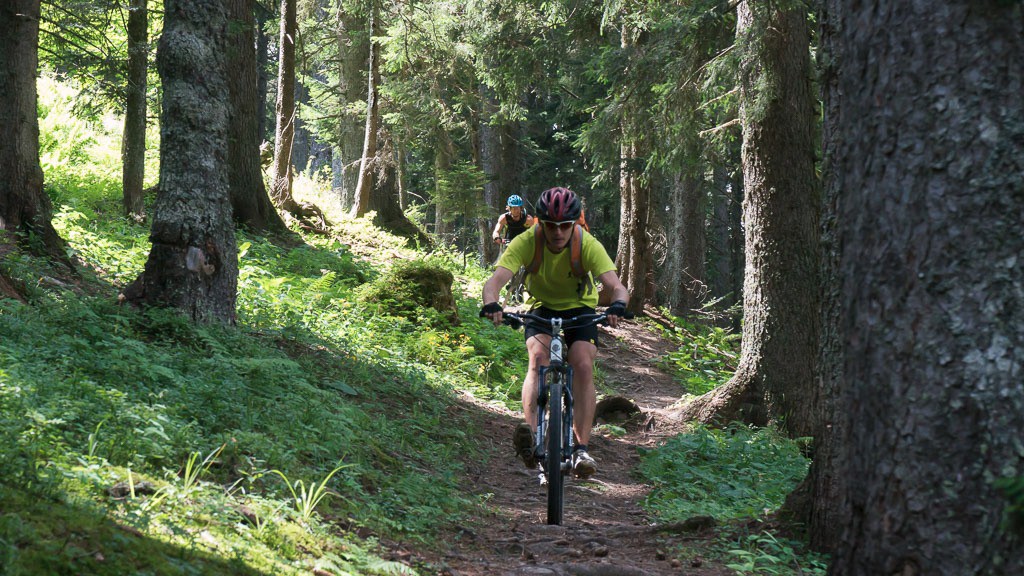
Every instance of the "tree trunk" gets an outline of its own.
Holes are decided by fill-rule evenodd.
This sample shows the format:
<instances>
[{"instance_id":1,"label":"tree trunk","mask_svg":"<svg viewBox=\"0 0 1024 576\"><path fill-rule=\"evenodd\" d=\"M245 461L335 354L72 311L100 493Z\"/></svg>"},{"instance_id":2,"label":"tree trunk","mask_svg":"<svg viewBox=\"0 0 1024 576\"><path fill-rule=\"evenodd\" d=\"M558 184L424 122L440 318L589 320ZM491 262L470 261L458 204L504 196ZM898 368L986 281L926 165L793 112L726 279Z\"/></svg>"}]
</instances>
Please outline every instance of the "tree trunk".
<instances>
[{"instance_id":1,"label":"tree trunk","mask_svg":"<svg viewBox=\"0 0 1024 576\"><path fill-rule=\"evenodd\" d=\"M270 199L264 183L260 164L259 101L255 46L253 6L252 0L227 0L229 12L227 74L231 98L228 152L230 197L235 222L255 231L283 231L286 227Z\"/></svg>"},{"instance_id":2,"label":"tree trunk","mask_svg":"<svg viewBox=\"0 0 1024 576\"><path fill-rule=\"evenodd\" d=\"M714 191L712 195L713 213L709 239L710 287L710 294L713 299L721 299L720 308L728 308L739 302L742 291L743 261L743 239L741 206L743 195L742 178L732 179L721 166L714 171ZM738 320L733 327L737 331L741 330Z\"/></svg>"},{"instance_id":3,"label":"tree trunk","mask_svg":"<svg viewBox=\"0 0 1024 576\"><path fill-rule=\"evenodd\" d=\"M145 217L143 188L146 145L147 112L148 24L147 0L131 0L127 24L128 40L127 98L122 142L123 184L123 206L126 216L142 221Z\"/></svg>"},{"instance_id":4,"label":"tree trunk","mask_svg":"<svg viewBox=\"0 0 1024 576\"><path fill-rule=\"evenodd\" d=\"M836 238L840 179L836 171L835 158L842 148L836 130L840 109L840 95L837 85L837 64L843 60L833 39L840 0L828 0L819 5L820 40L819 59L824 108L822 173L825 185L822 209L821 296L821 328L817 371L812 408L819 416L812 449L812 463L806 481L787 498L785 512L807 527L812 548L825 552L836 550L841 544L842 530L850 514L842 497L847 479L835 473L837 440L846 436L844 419L838 418L836 394L842 389L843 336L840 332L840 301L838 272L839 260L839 245Z\"/></svg>"},{"instance_id":5,"label":"tree trunk","mask_svg":"<svg viewBox=\"0 0 1024 576\"><path fill-rule=\"evenodd\" d=\"M497 120L498 107L493 95L484 85L480 89L481 98L484 103L486 119L480 125L479 139L481 168L486 178L483 193L483 201L488 210L495 217L479 219L478 224L481 242L481 264L486 265L492 264L498 257L498 245L492 241L491 234L499 216L503 213L508 197L514 194L521 194L526 167L520 150L519 139L520 126L517 122L502 118ZM535 214L535 210L525 206L530 214ZM525 201L530 202L531 198L524 197Z\"/></svg>"},{"instance_id":6,"label":"tree trunk","mask_svg":"<svg viewBox=\"0 0 1024 576\"><path fill-rule=\"evenodd\" d=\"M816 415L811 411L818 340L819 286L818 282L819 192L814 170L814 104L810 80L809 39L806 10L801 6L768 6L746 0L737 7L737 42L749 50L741 58L740 98L743 129L743 165L745 181L744 226L746 233L746 270L744 280L744 315L741 357L737 372L727 384L695 400L686 409L687 416L703 421L740 419L758 425L776 422L792 436L809 436L815 431Z\"/></svg>"},{"instance_id":7,"label":"tree trunk","mask_svg":"<svg viewBox=\"0 0 1024 576\"><path fill-rule=\"evenodd\" d=\"M257 97L258 131L259 144L263 147L263 142L268 141L268 121L270 114L268 110L269 75L268 70L269 57L268 50L270 37L265 28L266 21L274 16L272 12L264 7L261 2L254 3L256 22Z\"/></svg>"},{"instance_id":8,"label":"tree trunk","mask_svg":"<svg viewBox=\"0 0 1024 576\"><path fill-rule=\"evenodd\" d=\"M278 208L291 213L297 213L301 210L292 196L292 150L295 132L295 121L297 114L295 99L295 84L296 80L295 61L295 43L297 31L296 0L281 0L280 11L279 57L275 138L273 168L271 179L271 198Z\"/></svg>"},{"instance_id":9,"label":"tree trunk","mask_svg":"<svg viewBox=\"0 0 1024 576\"><path fill-rule=\"evenodd\" d=\"M847 575L906 574L1002 575L1024 574L1023 534L1004 521L1011 502L996 486L1002 478L1024 476L1024 387L1021 383L1024 363L1024 235L1024 97L1024 22L1020 2L897 3L841 2L831 31L840 54L838 81L827 87L841 100L842 112L829 120L835 125L834 178L839 189L838 227L841 335L845 344L837 415L845 421L835 474L845 479L846 531L834 556L833 573Z\"/></svg>"},{"instance_id":10,"label":"tree trunk","mask_svg":"<svg viewBox=\"0 0 1024 576\"><path fill-rule=\"evenodd\" d=\"M451 244L445 237L450 232L450 226L454 219L448 215L450 209L448 193L443 188L442 184L452 166L452 159L455 154L454 146L448 133L442 126L438 125L433 128L435 133L434 140L435 147L434 166L434 178L435 188L434 197L435 213L434 222L435 226L434 231L435 236L444 244ZM440 99L440 94L435 96Z\"/></svg>"},{"instance_id":11,"label":"tree trunk","mask_svg":"<svg viewBox=\"0 0 1024 576\"><path fill-rule=\"evenodd\" d=\"M677 297L674 301L673 312L679 315L691 315L702 306L708 292L705 266L706 244L706 195L702 180L694 173L676 175L672 184L673 210L673 230L669 231L670 245L674 244L676 248L670 248L670 253L676 253L679 261L679 274L675 279Z\"/></svg>"},{"instance_id":12,"label":"tree trunk","mask_svg":"<svg viewBox=\"0 0 1024 576\"><path fill-rule=\"evenodd\" d=\"M642 172L640 147L635 136L637 129L631 126L636 120L628 117L622 119L621 126L619 189L620 193L620 223L618 247L615 262L619 276L629 293L629 311L636 313L641 312L645 303L654 292L652 252L648 236L650 220L649 214L651 193L650 184L642 180ZM636 47L640 32L634 27L623 23L620 38L621 49L628 50Z\"/></svg>"},{"instance_id":13,"label":"tree trunk","mask_svg":"<svg viewBox=\"0 0 1024 576\"><path fill-rule=\"evenodd\" d=\"M227 9L223 0L166 0L164 27L159 44L157 62L163 88L161 123L160 182L150 238L152 246L144 271L125 291L126 300L137 304L176 308L194 320L234 323L237 282L237 251L229 193L226 160L230 99L226 78L227 28Z\"/></svg>"},{"instance_id":14,"label":"tree trunk","mask_svg":"<svg viewBox=\"0 0 1024 576\"><path fill-rule=\"evenodd\" d=\"M379 125L379 118L378 87L380 83L379 63L380 55L380 49L378 43L374 39L377 35L378 25L377 5L374 1L369 18L369 28L371 32L369 43L368 62L369 66L364 139L360 161L358 175L353 204L350 214L355 217L362 217L369 209L371 191L374 185L374 170L373 161L377 153L377 133Z\"/></svg>"},{"instance_id":15,"label":"tree trunk","mask_svg":"<svg viewBox=\"0 0 1024 576\"><path fill-rule=\"evenodd\" d=\"M636 166L638 159L638 145L634 143L621 144L620 199L620 219L619 242L615 262L620 278L629 291L629 310L636 313L641 311L648 295L650 280L647 275L653 271L648 267L651 252L648 237L650 193L650 185L642 181Z\"/></svg>"},{"instance_id":16,"label":"tree trunk","mask_svg":"<svg viewBox=\"0 0 1024 576\"><path fill-rule=\"evenodd\" d=\"M407 238L409 246L419 246L429 249L432 244L428 235L407 218L399 205L398 166L394 159L395 155L390 138L386 134L382 134L377 138L381 144L374 165L381 167L376 177L377 182L371 195L369 209L375 212L374 224L399 236Z\"/></svg>"},{"instance_id":17,"label":"tree trunk","mask_svg":"<svg viewBox=\"0 0 1024 576\"><path fill-rule=\"evenodd\" d=\"M64 243L52 226L51 218L52 204L43 189L43 175L39 158L39 134L36 83L40 4L39 0L9 0L0 6L0 103L0 165L0 243L19 243L40 255L48 255L69 266Z\"/></svg>"},{"instance_id":18,"label":"tree trunk","mask_svg":"<svg viewBox=\"0 0 1024 576\"><path fill-rule=\"evenodd\" d=\"M369 43L366 37L368 28L366 20L341 9L339 13L337 41L340 58L339 69L339 94L340 98L338 132L333 155L333 186L342 210L347 211L353 207L358 182L360 161L364 143L365 115L358 112L353 105L363 100L367 84L366 78L369 65Z\"/></svg>"}]
</instances>

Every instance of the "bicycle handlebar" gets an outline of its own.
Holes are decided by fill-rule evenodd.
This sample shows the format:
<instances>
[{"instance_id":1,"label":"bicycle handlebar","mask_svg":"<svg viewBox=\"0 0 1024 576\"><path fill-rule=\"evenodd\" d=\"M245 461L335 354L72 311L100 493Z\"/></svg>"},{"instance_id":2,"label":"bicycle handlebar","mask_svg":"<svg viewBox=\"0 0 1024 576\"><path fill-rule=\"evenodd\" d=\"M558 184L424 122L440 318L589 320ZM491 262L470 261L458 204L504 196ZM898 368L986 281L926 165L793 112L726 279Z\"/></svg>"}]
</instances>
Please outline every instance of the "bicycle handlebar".
<instances>
[{"instance_id":1,"label":"bicycle handlebar","mask_svg":"<svg viewBox=\"0 0 1024 576\"><path fill-rule=\"evenodd\" d=\"M552 319L530 313L503 311L503 315L502 322L516 330L527 322L533 322L544 325L550 328ZM584 314L574 317L562 320L562 328L565 330L584 327L596 324L607 324L608 315L605 313L594 313L592 314ZM635 317L634 313L627 312L621 317L625 319L631 319Z\"/></svg>"}]
</instances>

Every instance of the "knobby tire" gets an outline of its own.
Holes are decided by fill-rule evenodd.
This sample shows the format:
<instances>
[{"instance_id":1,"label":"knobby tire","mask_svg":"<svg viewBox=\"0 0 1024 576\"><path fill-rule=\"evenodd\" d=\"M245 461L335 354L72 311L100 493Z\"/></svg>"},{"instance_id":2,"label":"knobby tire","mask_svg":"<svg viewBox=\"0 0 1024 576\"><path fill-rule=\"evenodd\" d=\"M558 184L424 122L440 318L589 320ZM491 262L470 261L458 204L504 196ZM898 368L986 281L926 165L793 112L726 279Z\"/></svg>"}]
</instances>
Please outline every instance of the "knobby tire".
<instances>
[{"instance_id":1,"label":"knobby tire","mask_svg":"<svg viewBox=\"0 0 1024 576\"><path fill-rule=\"evenodd\" d=\"M545 467L547 475L548 500L547 517L547 525L558 525L562 524L563 508L563 482L564 478L561 467L562 463L562 438L564 434L562 413L563 407L563 394L561 377L557 374L553 376L549 392L548 434Z\"/></svg>"}]
</instances>

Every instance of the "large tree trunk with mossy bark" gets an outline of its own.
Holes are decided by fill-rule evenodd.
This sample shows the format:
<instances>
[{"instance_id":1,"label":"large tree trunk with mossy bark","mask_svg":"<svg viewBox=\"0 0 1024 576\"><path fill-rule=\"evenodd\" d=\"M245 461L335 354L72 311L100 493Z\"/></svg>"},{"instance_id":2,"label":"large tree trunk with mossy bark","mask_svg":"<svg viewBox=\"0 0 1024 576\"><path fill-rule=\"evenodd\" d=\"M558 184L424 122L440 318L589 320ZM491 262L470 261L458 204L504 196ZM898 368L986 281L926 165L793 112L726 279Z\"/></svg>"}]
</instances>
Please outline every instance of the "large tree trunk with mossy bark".
<instances>
[{"instance_id":1,"label":"large tree trunk with mossy bark","mask_svg":"<svg viewBox=\"0 0 1024 576\"><path fill-rule=\"evenodd\" d=\"M226 75L227 31L227 8L223 0L166 0L165 22L158 50L157 63L163 88L161 123L160 180L150 237L152 248L143 272L124 292L124 297L134 304L178 309L193 320L234 323L237 285L237 250L227 176L228 123L230 116L230 98Z\"/></svg>"},{"instance_id":2,"label":"large tree trunk with mossy bark","mask_svg":"<svg viewBox=\"0 0 1024 576\"><path fill-rule=\"evenodd\" d=\"M757 425L776 422L791 436L808 436L815 431L817 415L812 412L818 336L819 309L818 258L819 189L814 170L814 103L810 80L809 37L806 10L797 5L786 8L747 1L738 4L737 41L748 50L741 58L740 91L745 189L743 212L746 235L746 267L744 279L744 315L740 361L735 376L721 387L694 400L682 410L685 418L708 422L742 421Z\"/></svg>"},{"instance_id":3,"label":"large tree trunk with mossy bark","mask_svg":"<svg viewBox=\"0 0 1024 576\"><path fill-rule=\"evenodd\" d=\"M38 43L40 8L40 0L7 0L0 8L0 103L0 167L0 243L19 244L36 254L49 256L70 267L70 263L65 252L65 244L53 227L51 221L52 205L43 188L43 175L39 158L39 134L36 79L38 60Z\"/></svg>"},{"instance_id":4,"label":"large tree trunk with mossy bark","mask_svg":"<svg viewBox=\"0 0 1024 576\"><path fill-rule=\"evenodd\" d=\"M1024 215L1024 76L1024 16L1020 2L837 3L829 21L830 45L837 46L838 79L825 84L828 98L841 97L841 112L827 119L835 133L830 176L836 179L840 334L844 345L835 416L842 424L830 473L843 480L840 526L846 527L833 554L832 573L845 575L942 574L965 576L1024 574L1024 530L1021 495L1002 483L1024 482L1024 384L1024 283L1022 219Z\"/></svg>"},{"instance_id":5,"label":"large tree trunk with mossy bark","mask_svg":"<svg viewBox=\"0 0 1024 576\"><path fill-rule=\"evenodd\" d=\"M819 4L820 46L818 54L823 107L822 140L823 146L822 179L825 184L822 206L821 296L821 328L818 361L812 409L819 414L810 452L812 463L806 479L787 498L781 514L807 527L811 548L828 553L842 545L841 535L850 513L842 496L848 479L835 472L839 438L845 438L845 419L836 417L841 408L837 401L838 392L843 389L843 344L846 338L841 334L840 315L839 244L837 237L841 176L836 170L836 159L843 147L837 131L842 110L841 101L843 96L838 89L838 65L843 59L833 36L839 27L838 17L842 0L828 0Z\"/></svg>"}]
</instances>

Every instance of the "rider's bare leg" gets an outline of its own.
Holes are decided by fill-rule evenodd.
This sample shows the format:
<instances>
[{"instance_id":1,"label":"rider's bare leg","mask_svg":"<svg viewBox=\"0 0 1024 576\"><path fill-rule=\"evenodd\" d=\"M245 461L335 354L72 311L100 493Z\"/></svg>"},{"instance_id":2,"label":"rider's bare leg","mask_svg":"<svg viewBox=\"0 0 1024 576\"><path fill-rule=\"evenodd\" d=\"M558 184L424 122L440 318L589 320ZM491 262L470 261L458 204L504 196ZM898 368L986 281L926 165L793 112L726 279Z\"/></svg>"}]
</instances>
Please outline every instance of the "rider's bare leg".
<instances>
[{"instance_id":1,"label":"rider's bare leg","mask_svg":"<svg viewBox=\"0 0 1024 576\"><path fill-rule=\"evenodd\" d=\"M522 391L522 400L524 416L532 431L536 431L537 425L537 402L539 390L539 367L548 365L550 360L549 352L550 336L539 334L529 338L526 342L529 359L529 364Z\"/></svg>"},{"instance_id":2,"label":"rider's bare leg","mask_svg":"<svg viewBox=\"0 0 1024 576\"><path fill-rule=\"evenodd\" d=\"M574 423L573 427L577 444L586 446L589 442L596 408L596 391L593 383L594 363L597 353L597 348L593 343L585 341L577 341L569 348L568 359L573 369L573 407Z\"/></svg>"}]
</instances>

